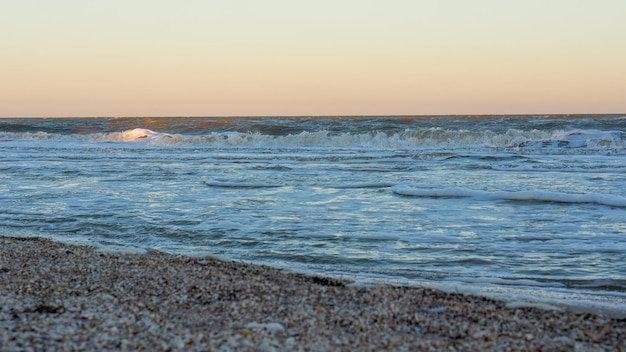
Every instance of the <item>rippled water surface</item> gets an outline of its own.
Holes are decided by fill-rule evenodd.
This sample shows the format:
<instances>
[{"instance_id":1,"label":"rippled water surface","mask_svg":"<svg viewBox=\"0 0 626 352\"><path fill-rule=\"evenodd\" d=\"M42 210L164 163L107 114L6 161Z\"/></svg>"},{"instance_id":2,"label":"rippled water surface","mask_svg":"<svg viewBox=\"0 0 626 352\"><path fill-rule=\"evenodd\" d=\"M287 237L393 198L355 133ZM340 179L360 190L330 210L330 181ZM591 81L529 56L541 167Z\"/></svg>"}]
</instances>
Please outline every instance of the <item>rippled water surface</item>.
<instances>
[{"instance_id":1,"label":"rippled water surface","mask_svg":"<svg viewBox=\"0 0 626 352\"><path fill-rule=\"evenodd\" d=\"M0 119L0 232L5 234L38 235L96 244L153 248L176 253L206 253L311 271L442 282L459 282L565 290L590 290L600 295L622 295L626 290L626 120L625 116L528 116L308 118L228 118Z\"/></svg>"}]
</instances>

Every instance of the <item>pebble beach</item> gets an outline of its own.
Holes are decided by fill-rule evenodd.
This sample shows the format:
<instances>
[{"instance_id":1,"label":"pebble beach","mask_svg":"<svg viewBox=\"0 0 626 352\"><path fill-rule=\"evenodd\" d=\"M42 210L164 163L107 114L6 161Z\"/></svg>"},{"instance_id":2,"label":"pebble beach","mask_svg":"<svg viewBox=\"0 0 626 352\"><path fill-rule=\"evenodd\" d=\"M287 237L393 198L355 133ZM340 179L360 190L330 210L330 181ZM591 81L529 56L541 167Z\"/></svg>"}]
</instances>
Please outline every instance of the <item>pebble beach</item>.
<instances>
[{"instance_id":1,"label":"pebble beach","mask_svg":"<svg viewBox=\"0 0 626 352\"><path fill-rule=\"evenodd\" d=\"M523 306L512 307L505 302L482 297L422 288L383 285L359 286L333 278L304 275L274 268L224 260L171 255L154 251L138 254L104 252L92 247L63 244L40 238L0 237L0 351L142 350L157 351L382 351L622 351L626 350L626 320L587 312L574 312Z\"/></svg>"}]
</instances>

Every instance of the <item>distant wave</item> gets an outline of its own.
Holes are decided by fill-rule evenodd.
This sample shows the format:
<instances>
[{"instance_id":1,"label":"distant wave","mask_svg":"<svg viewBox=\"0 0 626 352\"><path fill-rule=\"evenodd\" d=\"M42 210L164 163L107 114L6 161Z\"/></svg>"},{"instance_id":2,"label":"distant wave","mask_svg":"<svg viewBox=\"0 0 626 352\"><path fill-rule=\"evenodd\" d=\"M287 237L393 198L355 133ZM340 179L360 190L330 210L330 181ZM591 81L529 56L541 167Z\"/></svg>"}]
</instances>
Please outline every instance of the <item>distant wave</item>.
<instances>
[{"instance_id":1,"label":"distant wave","mask_svg":"<svg viewBox=\"0 0 626 352\"><path fill-rule=\"evenodd\" d=\"M237 132L233 131L211 132L200 135L168 134L143 128L135 128L118 132L83 134L63 134L44 132L0 132L0 140L55 140L93 142L109 142L140 143L156 146L170 146L201 145L222 147L237 146L264 147L331 147L394 148L450 149L475 148L536 149L561 149L622 150L626 148L626 132L616 131L583 130L553 131L511 129L501 134L489 130L479 131L457 130L437 128L417 129L406 129L402 131L381 131L375 130L365 133L332 133L326 130L316 131L303 131L298 133L283 135L264 134L257 132Z\"/></svg>"},{"instance_id":2,"label":"distant wave","mask_svg":"<svg viewBox=\"0 0 626 352\"><path fill-rule=\"evenodd\" d=\"M626 197L595 193L581 194L576 194L548 191L542 191L538 190L530 191L518 191L514 192L504 191L497 191L493 192L459 188L430 189L420 188L416 188L405 185L392 186L392 191L397 194L407 196L440 198L473 198L489 200L533 201L563 203L591 203L617 207L626 207Z\"/></svg>"},{"instance_id":3,"label":"distant wave","mask_svg":"<svg viewBox=\"0 0 626 352\"><path fill-rule=\"evenodd\" d=\"M623 146L626 139L626 133L619 131L611 131L589 130L576 129L574 130L559 130L552 132L550 138L541 140L530 140L520 144L520 147L548 147L557 148L561 147L574 148L590 147L591 148L600 148L615 145L619 145Z\"/></svg>"},{"instance_id":4,"label":"distant wave","mask_svg":"<svg viewBox=\"0 0 626 352\"><path fill-rule=\"evenodd\" d=\"M99 133L89 134L63 134L44 132L43 131L18 133L12 132L0 132L0 139L7 140L48 140L71 141L98 142L149 142L157 142L173 138L173 135L159 133L148 129L136 128L135 129L118 132Z\"/></svg>"}]
</instances>

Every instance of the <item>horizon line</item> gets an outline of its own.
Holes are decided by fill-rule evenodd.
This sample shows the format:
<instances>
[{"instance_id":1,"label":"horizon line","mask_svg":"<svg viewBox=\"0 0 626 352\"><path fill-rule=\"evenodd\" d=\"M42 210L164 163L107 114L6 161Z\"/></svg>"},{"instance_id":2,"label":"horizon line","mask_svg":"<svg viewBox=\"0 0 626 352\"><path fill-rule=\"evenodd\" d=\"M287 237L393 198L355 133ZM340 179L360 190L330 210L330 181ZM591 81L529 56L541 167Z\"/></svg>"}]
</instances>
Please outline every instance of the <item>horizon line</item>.
<instances>
[{"instance_id":1,"label":"horizon line","mask_svg":"<svg viewBox=\"0 0 626 352\"><path fill-rule=\"evenodd\" d=\"M298 115L283 115L279 114L275 115L111 115L81 116L77 115L67 116L0 116L0 119L49 119L58 118L62 119L81 118L85 119L92 118L111 118L115 119L132 118L305 118L309 117L322 118L335 117L356 118L379 117L475 117L479 116L492 117L498 116L507 117L536 116L597 116L602 115L606 116L617 115L626 115L626 112L613 112L611 113L507 113L469 114L356 114L316 115L312 114Z\"/></svg>"}]
</instances>

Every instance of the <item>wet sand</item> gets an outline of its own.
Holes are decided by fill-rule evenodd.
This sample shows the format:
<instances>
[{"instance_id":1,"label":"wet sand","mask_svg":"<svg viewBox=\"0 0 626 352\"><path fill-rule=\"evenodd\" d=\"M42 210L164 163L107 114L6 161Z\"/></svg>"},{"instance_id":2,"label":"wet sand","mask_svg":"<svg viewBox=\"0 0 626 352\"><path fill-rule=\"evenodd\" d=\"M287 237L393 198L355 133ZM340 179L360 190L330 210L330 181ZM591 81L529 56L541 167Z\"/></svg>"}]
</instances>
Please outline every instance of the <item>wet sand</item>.
<instances>
[{"instance_id":1,"label":"wet sand","mask_svg":"<svg viewBox=\"0 0 626 352\"><path fill-rule=\"evenodd\" d=\"M63 244L44 239L0 237L0 350L105 350L244 351L249 350L274 351L378 351L383 350L432 351L523 351L536 350L559 351L626 351L626 320L588 313L580 313L525 307L512 308L504 302L477 296L449 293L430 289L385 286L357 287L336 279L302 275L268 267L207 258L196 258L153 252L142 254L105 253L90 247Z\"/></svg>"}]
</instances>

